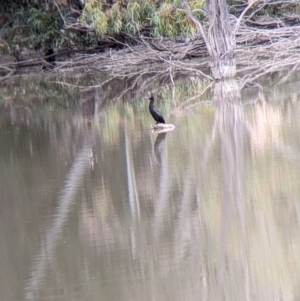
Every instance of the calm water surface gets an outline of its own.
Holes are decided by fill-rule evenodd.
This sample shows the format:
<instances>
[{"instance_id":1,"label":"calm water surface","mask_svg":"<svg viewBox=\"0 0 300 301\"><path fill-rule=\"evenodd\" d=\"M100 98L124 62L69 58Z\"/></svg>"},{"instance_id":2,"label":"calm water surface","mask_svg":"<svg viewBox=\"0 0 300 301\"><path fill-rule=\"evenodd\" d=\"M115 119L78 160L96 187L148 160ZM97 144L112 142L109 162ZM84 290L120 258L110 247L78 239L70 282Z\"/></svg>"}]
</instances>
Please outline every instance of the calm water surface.
<instances>
[{"instance_id":1,"label":"calm water surface","mask_svg":"<svg viewBox=\"0 0 300 301\"><path fill-rule=\"evenodd\" d=\"M28 300L266 300L300 300L300 294L300 134L300 82L261 90L245 90L237 100L218 102L218 95L212 96L213 101L189 100L179 102L176 98L157 102L167 121L175 125L175 130L159 134L151 131L152 120L145 101L122 102L109 105L98 114L87 116L81 109L62 111L48 111L23 109L0 112L0 189L1 193L0 212L0 299L9 301Z\"/></svg>"}]
</instances>

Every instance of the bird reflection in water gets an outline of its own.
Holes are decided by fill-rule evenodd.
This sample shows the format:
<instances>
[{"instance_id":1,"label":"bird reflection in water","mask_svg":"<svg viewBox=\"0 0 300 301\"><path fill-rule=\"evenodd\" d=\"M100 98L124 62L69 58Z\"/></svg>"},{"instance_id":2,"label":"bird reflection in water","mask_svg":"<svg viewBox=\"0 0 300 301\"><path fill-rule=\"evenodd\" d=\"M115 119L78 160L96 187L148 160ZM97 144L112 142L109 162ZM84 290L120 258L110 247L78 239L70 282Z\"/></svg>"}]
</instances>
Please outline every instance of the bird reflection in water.
<instances>
[{"instance_id":1,"label":"bird reflection in water","mask_svg":"<svg viewBox=\"0 0 300 301\"><path fill-rule=\"evenodd\" d=\"M156 157L159 162L160 164L161 162L161 158L165 147L165 143L166 133L159 133L157 137L154 144L154 152Z\"/></svg>"}]
</instances>

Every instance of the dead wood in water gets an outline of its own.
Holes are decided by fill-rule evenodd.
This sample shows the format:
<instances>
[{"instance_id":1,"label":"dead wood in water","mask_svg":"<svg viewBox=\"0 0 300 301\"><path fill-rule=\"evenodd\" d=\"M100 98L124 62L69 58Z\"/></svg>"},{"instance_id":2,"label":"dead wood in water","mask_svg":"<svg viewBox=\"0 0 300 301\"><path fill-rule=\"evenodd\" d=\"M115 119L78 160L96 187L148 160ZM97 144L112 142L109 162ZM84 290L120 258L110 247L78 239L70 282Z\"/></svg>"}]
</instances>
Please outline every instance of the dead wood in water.
<instances>
[{"instance_id":1,"label":"dead wood in water","mask_svg":"<svg viewBox=\"0 0 300 301\"><path fill-rule=\"evenodd\" d=\"M164 124L158 123L160 124L156 124L152 125L152 130L153 128L152 132L156 134L163 133L174 130L175 128L176 127L172 124Z\"/></svg>"},{"instance_id":2,"label":"dead wood in water","mask_svg":"<svg viewBox=\"0 0 300 301\"><path fill-rule=\"evenodd\" d=\"M155 129L173 129L176 127L172 124L167 124L160 123L152 125L152 128Z\"/></svg>"},{"instance_id":3,"label":"dead wood in water","mask_svg":"<svg viewBox=\"0 0 300 301\"><path fill-rule=\"evenodd\" d=\"M110 71L113 79L137 75L139 79L143 75L158 73L169 76L172 80L176 72L192 73L198 76L212 79L209 70L208 50L206 45L204 36L200 33L193 39L178 38L174 40L144 37L134 38L134 46L111 39L114 43L118 43L122 46L122 50L111 49L105 52L97 52L96 47L94 53L89 48L89 53L85 53L80 50L69 50L72 56L68 56L68 48L56 53L56 66L47 73L71 72L80 73L88 71ZM251 14L247 16L241 16L238 20L230 15L230 26L235 34L235 50L237 69L239 73L247 74L244 81L246 83L265 73L289 67L298 68L300 43L300 36L299 15L287 15L281 19L282 24L274 29L276 22L271 20L267 22L251 18ZM12 57L4 56L0 57L0 74L3 80L19 74L31 72L38 72L42 71L43 57L35 53L23 53L23 61L13 62ZM203 30L209 27L208 23L202 22ZM259 23L260 27L253 26L253 22ZM148 63L142 72L139 70ZM188 59L198 57L197 61ZM106 36L105 41L109 40Z\"/></svg>"}]
</instances>

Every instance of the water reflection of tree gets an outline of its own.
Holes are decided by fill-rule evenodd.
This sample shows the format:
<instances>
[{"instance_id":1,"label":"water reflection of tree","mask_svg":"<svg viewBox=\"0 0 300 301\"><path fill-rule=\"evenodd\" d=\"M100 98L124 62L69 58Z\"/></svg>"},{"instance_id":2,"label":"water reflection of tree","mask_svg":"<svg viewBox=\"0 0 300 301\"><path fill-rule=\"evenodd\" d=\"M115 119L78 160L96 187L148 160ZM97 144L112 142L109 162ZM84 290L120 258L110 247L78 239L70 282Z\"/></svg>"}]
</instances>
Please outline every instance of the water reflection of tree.
<instances>
[{"instance_id":1,"label":"water reflection of tree","mask_svg":"<svg viewBox=\"0 0 300 301\"><path fill-rule=\"evenodd\" d=\"M248 246L244 192L244 144L247 128L240 99L240 94L236 80L227 80L229 81L216 83L214 94L214 99L216 103L215 124L217 127L217 132L220 139L223 168L223 175L221 208L220 235L218 257L218 265L216 291L217 296L216 300L223 300L224 296L230 297L229 293L226 288L226 278L230 277L230 272L236 276L240 274L238 278L241 282L237 289L240 296L246 296L249 291L249 279ZM235 270L227 271L227 261L230 257L228 252L229 242L228 240L231 227L236 227L240 230L237 233L241 236L237 238L240 244L240 264L230 266L235 268ZM236 218L237 216L238 224L234 225L232 223Z\"/></svg>"},{"instance_id":2,"label":"water reflection of tree","mask_svg":"<svg viewBox=\"0 0 300 301\"><path fill-rule=\"evenodd\" d=\"M215 104L214 123L209 141L204 142L200 152L197 143L185 140L189 146L185 162L172 161L172 152L168 149L167 140L162 136L148 136L141 124L130 116L111 118L116 112L107 110L108 117L105 121L96 119L86 127L84 123L76 126L81 128L81 141L85 141L89 135L87 129L91 128L99 141L95 150L98 162L93 170L93 178L89 169L85 169L85 177L90 180L89 189L94 192L81 197L79 204L79 240L83 245L85 261L91 260L90 253L95 252L102 255L98 269L102 271L107 279L116 279L113 270L105 269L107 261L112 268L118 257L114 257L114 252L122 252L126 265L133 259L139 268L129 270L133 280L142 279L143 284L151 282L151 286L159 289L162 280L182 287L182 296L177 289L168 291L169 296L173 296L173 300L183 300L184 294L190 292L188 281L192 282L193 288L191 299L196 295L207 299L218 300L231 299L231 296L238 296L240 300L248 298L254 281L250 274L249 253L250 247L245 204L245 145L249 142L255 154L261 155L270 141L279 146L278 134L270 130L281 124L281 120L274 118L277 114L276 110L266 110L267 104L262 101L254 107L254 118L260 118L250 129L244 118L244 114L236 82L232 81L216 83L213 98ZM211 164L211 157L216 154L216 143L220 143L220 176L212 181L208 177L211 168L215 168L218 160ZM272 236L279 240L275 224L271 224ZM264 226L258 226L266 239L268 234ZM217 203L213 209L207 211L208 202ZM258 221L264 221L264 215L258 211ZM137 288L138 294L142 298L146 292ZM92 273L85 276L92 282ZM148 160L152 161L149 166L142 163ZM264 118L268 111L272 118ZM128 270L123 274L119 271L124 277L128 276ZM213 188L205 188L210 184ZM286 154L286 149L280 149ZM67 142L72 145L71 139Z\"/></svg>"},{"instance_id":3,"label":"water reflection of tree","mask_svg":"<svg viewBox=\"0 0 300 301\"><path fill-rule=\"evenodd\" d=\"M245 121L237 82L233 80L218 82L215 86L213 99L216 105L215 119L211 137L203 151L200 166L194 164L199 161L190 155L185 171L185 175L182 186L181 204L178 210L178 217L179 221L174 228L175 243L174 252L174 260L181 260L194 275L199 274L206 280L215 277L215 282L210 282L211 287L206 291L201 289L201 283L198 287L199 294L203 296L211 290L210 297L216 300L223 300L232 296L226 285L226 279L230 278L230 274L236 275L240 274L240 282L234 293L240 296L247 295L249 283L248 266L248 244L246 226L244 191L244 144L247 133L247 125ZM219 230L216 230L219 235L218 252L216 261L214 265L215 271L215 276L211 275L210 259L211 255L207 251L217 243L208 240L209 222L205 213L204 186L207 181L206 177L209 167L209 161L218 139L220 143L223 171L219 185L220 189L221 205ZM238 228L240 248L240 264L232 265L227 262L232 260L230 252L228 239L232 236L233 226ZM236 269L228 271L227 264ZM197 184L193 181L197 173ZM238 219L238 225L231 224ZM195 212L195 198L197 202L197 208Z\"/></svg>"},{"instance_id":4,"label":"water reflection of tree","mask_svg":"<svg viewBox=\"0 0 300 301\"><path fill-rule=\"evenodd\" d=\"M157 160L157 164L152 164L151 171L145 170L141 172L137 167L138 157L134 157L133 153L141 153L142 162L146 159L150 151L138 149L138 144L134 146L133 137L127 134L126 129L123 143L118 143L120 148L124 144L126 157L127 197L131 215L130 228L126 227L126 222L116 215L114 220L109 221L114 223L118 221L125 224L121 229L122 235L130 237L130 244L126 248L130 248L134 259L148 258L146 264L156 268L151 254L146 255L151 244L154 240L158 246L164 243L166 232L173 236L176 243L172 252L175 256L166 258L165 266L160 267L161 273L167 275L173 271L173 261L183 262L189 269L195 269L193 262L185 259L199 260L197 267L203 272L206 268L207 248L200 250L195 247L195 237L198 242L196 246L206 245L206 217L202 215L203 211L199 209L200 220L194 217L195 199L201 209L201 192L200 188L205 176L206 162L209 158L211 147L216 141L215 137L219 135L222 145L222 153L227 164L224 168L226 175L222 178L227 180L223 185L222 218L220 240L219 262L224 267L219 272L217 290L222 296L222 283L225 271L225 258L226 250L221 248L226 245L225 241L228 234L229 223L231 214L236 214L235 207L242 207L242 181L243 147L244 123L242 109L234 82L218 83L215 94L217 109L213 139L204 155L204 160L198 176L200 185L195 187L194 175L197 170L195 157L189 157L189 162L185 168L182 186L182 193L174 198L177 204L173 204L171 192L174 188L174 166L171 166L166 152L165 137L158 136L154 144L154 154ZM145 204L140 200L144 198L144 189L152 189L150 204L153 208L152 227L150 231L145 228L143 221L145 210ZM111 201L119 200L113 188L114 183L111 182L110 192ZM106 227L107 220L95 216L95 222L101 221L102 232ZM177 211L179 223L175 227L174 220L174 210ZM169 247L162 247L161 252L170 253ZM113 203L111 210L117 210ZM245 221L241 217L241 223ZM118 237L114 236L117 242ZM173 208L179 204L178 208ZM145 178L146 182L141 181ZM189 257L190 252L193 256Z\"/></svg>"}]
</instances>

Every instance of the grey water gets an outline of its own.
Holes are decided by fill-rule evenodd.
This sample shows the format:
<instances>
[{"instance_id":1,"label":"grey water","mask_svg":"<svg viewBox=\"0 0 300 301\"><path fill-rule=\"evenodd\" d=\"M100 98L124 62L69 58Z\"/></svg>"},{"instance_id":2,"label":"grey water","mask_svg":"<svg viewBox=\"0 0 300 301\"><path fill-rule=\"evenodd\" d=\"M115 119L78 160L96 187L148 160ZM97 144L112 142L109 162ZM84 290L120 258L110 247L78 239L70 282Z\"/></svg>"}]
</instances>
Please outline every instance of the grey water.
<instances>
[{"instance_id":1,"label":"grey water","mask_svg":"<svg viewBox=\"0 0 300 301\"><path fill-rule=\"evenodd\" d=\"M234 102L217 98L214 93L197 96L197 82L189 86L166 89L163 95L155 94L155 105L160 109L168 123L175 125L175 130L158 134L150 126L155 123L148 111L148 101L141 95L129 101L107 101L105 107L97 112L87 113L83 106L53 108L53 103L46 106L3 107L0 115L0 299L8 301L29 300L280 300L300 300L300 234L300 97L299 80L281 85L270 84L259 88L245 88Z\"/></svg>"}]
</instances>

